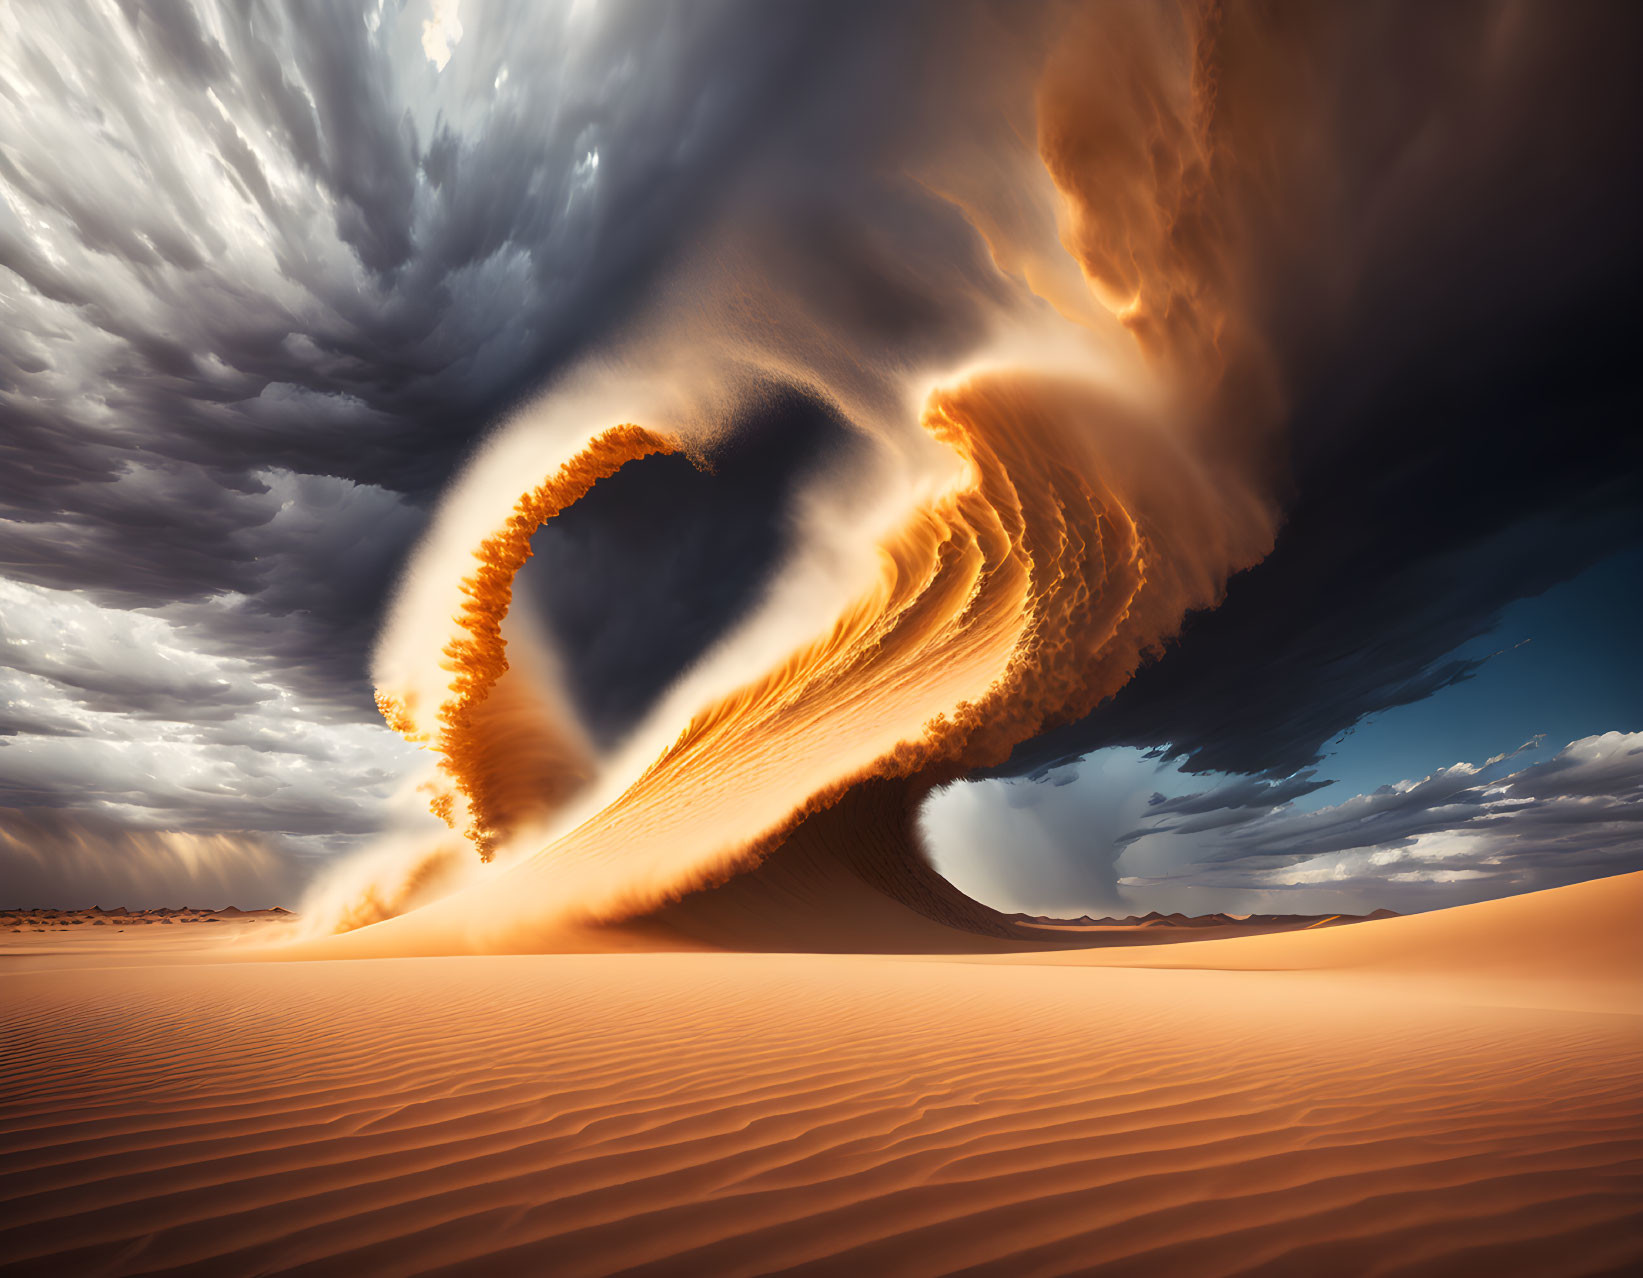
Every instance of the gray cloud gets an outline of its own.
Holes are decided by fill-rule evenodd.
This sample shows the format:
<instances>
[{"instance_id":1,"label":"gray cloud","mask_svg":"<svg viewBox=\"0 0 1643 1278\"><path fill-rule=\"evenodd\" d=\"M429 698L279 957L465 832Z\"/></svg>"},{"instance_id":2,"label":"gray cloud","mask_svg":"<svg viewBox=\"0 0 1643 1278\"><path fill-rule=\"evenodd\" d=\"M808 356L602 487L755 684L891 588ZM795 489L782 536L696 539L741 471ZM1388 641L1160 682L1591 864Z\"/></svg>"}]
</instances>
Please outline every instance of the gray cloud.
<instances>
[{"instance_id":1,"label":"gray cloud","mask_svg":"<svg viewBox=\"0 0 1643 1278\"><path fill-rule=\"evenodd\" d=\"M301 687L285 680L278 655L248 644L238 654L202 644L188 609L109 610L82 596L0 580L0 690L6 710L0 718L0 806L71 809L136 828L215 833L256 832L316 841L311 850L348 846L377 827L387 800L415 759L415 750L347 707L304 696Z\"/></svg>"},{"instance_id":2,"label":"gray cloud","mask_svg":"<svg viewBox=\"0 0 1643 1278\"><path fill-rule=\"evenodd\" d=\"M1308 812L1283 802L1252 802L1245 781L1191 796L1191 802L1169 810L1188 817L1159 816L1124 835L1124 884L1133 890L1154 891L1183 882L1228 893L1372 896L1393 908L1424 908L1546 887L1599 875L1643 869L1643 733L1612 732L1571 742L1548 760L1522 766L1522 750L1475 765L1463 763Z\"/></svg>"},{"instance_id":3,"label":"gray cloud","mask_svg":"<svg viewBox=\"0 0 1643 1278\"><path fill-rule=\"evenodd\" d=\"M962 783L934 796L923 813L924 831L937 867L967 891L1000 908L1053 915L1217 911L1326 913L1432 909L1643 868L1643 733L1611 732L1574 741L1538 763L1539 739L1479 763L1459 763L1323 807L1307 809L1297 802L1328 784L1307 773L1275 782L1235 774L1206 787L1201 777L1132 749L1105 750L1038 780L992 779Z\"/></svg>"},{"instance_id":4,"label":"gray cloud","mask_svg":"<svg viewBox=\"0 0 1643 1278\"><path fill-rule=\"evenodd\" d=\"M1269 809L1284 805L1329 786L1333 782L1318 777L1315 770L1306 769L1290 777L1274 781L1248 776L1236 778L1212 790L1173 796L1154 794L1148 801L1148 815L1152 817L1175 815L1201 816L1212 813L1235 812L1254 808Z\"/></svg>"},{"instance_id":5,"label":"gray cloud","mask_svg":"<svg viewBox=\"0 0 1643 1278\"><path fill-rule=\"evenodd\" d=\"M358 3L307 7L298 15L249 1L199 8L179 0L162 5L24 6L0 70L13 106L0 141L0 292L8 311L1 381L0 564L15 579L83 589L119 606L261 592L272 547L259 534L278 508L265 491L269 473L339 477L395 495L404 507L360 545L324 523L311 529L309 559L328 558L345 578L388 577L421 522L421 505L496 415L617 320L820 72L813 55L835 45L839 19L814 6L471 5L457 56L438 73L420 50L418 13ZM359 629L380 605L381 591L336 591L307 610L311 624L346 656L307 661L357 685Z\"/></svg>"},{"instance_id":6,"label":"gray cloud","mask_svg":"<svg viewBox=\"0 0 1643 1278\"><path fill-rule=\"evenodd\" d=\"M787 151L778 139L807 112L839 113L812 91L881 49L874 39L907 19L866 6L473 3L450 61L437 70L421 48L421 7L341 2L290 10L253 0L79 5L14 6L0 69L0 575L7 594L0 643L0 802L86 821L86 829L165 830L339 848L369 831L416 756L377 723L364 668L385 600L434 493L497 416L632 314L654 277L723 207L739 175ZM875 116L865 92L843 107L864 123Z\"/></svg>"},{"instance_id":7,"label":"gray cloud","mask_svg":"<svg viewBox=\"0 0 1643 1278\"><path fill-rule=\"evenodd\" d=\"M138 829L92 813L0 808L0 907L87 908L91 906L142 908L185 904L215 908L232 903L260 907L294 902L306 873L299 855L267 836L248 832L202 834L195 831Z\"/></svg>"},{"instance_id":8,"label":"gray cloud","mask_svg":"<svg viewBox=\"0 0 1643 1278\"><path fill-rule=\"evenodd\" d=\"M1130 831L1161 805L1155 787L1179 781L1173 769L1130 750L1104 751L1039 780L991 779L959 783L937 793L926 804L921 815L923 833L937 869L966 892L1000 909L1046 915L1130 913L1132 900L1121 885L1119 864Z\"/></svg>"}]
</instances>

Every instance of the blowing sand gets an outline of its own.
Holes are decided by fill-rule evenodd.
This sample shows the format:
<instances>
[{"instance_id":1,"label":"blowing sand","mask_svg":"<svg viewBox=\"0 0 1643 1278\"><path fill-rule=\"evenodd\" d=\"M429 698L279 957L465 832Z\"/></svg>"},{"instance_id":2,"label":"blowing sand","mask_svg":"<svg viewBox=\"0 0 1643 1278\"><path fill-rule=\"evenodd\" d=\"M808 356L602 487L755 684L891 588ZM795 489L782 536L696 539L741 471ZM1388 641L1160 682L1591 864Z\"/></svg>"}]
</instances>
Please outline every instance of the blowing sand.
<instances>
[{"instance_id":1,"label":"blowing sand","mask_svg":"<svg viewBox=\"0 0 1643 1278\"><path fill-rule=\"evenodd\" d=\"M1626 1271L1643 1261L1643 874L1488 905L1330 930L1075 953L912 956L660 952L273 962L241 962L234 944L98 930L4 939L0 977L0 1267L11 1273L201 1273L854 1274L1584 1274Z\"/></svg>"}]
</instances>

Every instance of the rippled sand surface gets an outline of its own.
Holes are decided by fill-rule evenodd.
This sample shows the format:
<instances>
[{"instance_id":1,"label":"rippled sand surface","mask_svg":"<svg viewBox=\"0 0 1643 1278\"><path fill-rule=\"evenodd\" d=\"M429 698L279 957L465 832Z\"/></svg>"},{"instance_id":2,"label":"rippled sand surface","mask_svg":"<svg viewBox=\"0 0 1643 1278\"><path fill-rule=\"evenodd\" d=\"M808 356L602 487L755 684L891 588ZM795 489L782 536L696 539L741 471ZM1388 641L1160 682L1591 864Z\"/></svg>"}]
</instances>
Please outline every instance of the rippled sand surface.
<instances>
[{"instance_id":1,"label":"rippled sand surface","mask_svg":"<svg viewBox=\"0 0 1643 1278\"><path fill-rule=\"evenodd\" d=\"M1083 953L902 956L646 952L300 962L243 961L226 938L111 934L12 938L0 963L0 1269L21 1274L225 1273L852 1274L1605 1273L1643 1262L1643 875L1487 905L1319 932Z\"/></svg>"}]
</instances>

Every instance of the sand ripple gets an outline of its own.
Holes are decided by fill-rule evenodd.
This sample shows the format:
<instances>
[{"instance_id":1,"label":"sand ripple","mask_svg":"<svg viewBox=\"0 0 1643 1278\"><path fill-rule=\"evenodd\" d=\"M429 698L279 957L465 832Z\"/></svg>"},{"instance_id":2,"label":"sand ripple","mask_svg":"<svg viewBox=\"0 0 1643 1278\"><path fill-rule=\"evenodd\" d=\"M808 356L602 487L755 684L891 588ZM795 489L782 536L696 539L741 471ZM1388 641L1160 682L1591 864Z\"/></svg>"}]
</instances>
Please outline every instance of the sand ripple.
<instances>
[{"instance_id":1,"label":"sand ripple","mask_svg":"<svg viewBox=\"0 0 1643 1278\"><path fill-rule=\"evenodd\" d=\"M842 1274L1592 1273L1643 1260L1643 1040L1634 1014L1414 996L1398 985L1331 973L1143 970L887 957L689 953L536 956L9 971L0 1016L0 1262L9 1273L249 1273Z\"/></svg>"}]
</instances>

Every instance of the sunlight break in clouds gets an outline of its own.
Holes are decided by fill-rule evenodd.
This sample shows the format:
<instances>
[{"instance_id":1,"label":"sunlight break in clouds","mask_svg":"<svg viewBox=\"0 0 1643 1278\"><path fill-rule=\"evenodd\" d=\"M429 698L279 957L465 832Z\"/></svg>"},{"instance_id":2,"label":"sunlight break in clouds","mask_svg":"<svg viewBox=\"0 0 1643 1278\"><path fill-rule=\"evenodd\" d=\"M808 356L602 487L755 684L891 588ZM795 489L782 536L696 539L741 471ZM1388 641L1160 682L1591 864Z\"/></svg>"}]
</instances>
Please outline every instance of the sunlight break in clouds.
<instances>
[{"instance_id":1,"label":"sunlight break in clouds","mask_svg":"<svg viewBox=\"0 0 1643 1278\"><path fill-rule=\"evenodd\" d=\"M433 16L423 22L421 43L428 60L434 64L437 70L442 71L448 63L455 45L462 39L463 29L458 16L461 0L429 0Z\"/></svg>"}]
</instances>

